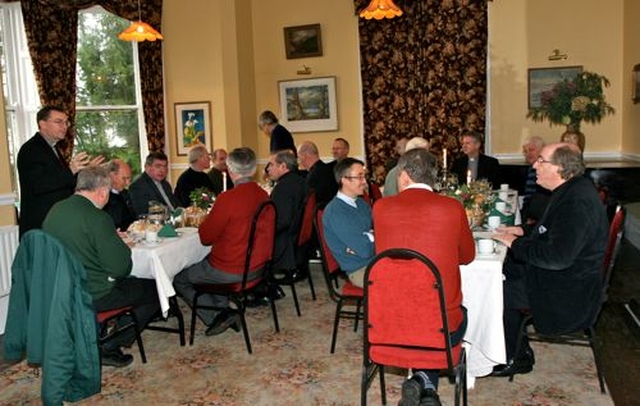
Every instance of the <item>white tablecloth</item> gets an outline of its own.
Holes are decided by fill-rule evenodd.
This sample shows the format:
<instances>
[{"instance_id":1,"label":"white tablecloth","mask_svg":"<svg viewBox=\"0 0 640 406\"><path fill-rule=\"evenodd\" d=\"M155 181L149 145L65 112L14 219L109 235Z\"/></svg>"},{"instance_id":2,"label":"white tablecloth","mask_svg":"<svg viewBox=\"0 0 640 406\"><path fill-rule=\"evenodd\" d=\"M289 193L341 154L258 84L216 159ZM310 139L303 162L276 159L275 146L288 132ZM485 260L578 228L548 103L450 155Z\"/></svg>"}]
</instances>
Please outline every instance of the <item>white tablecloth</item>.
<instances>
[{"instance_id":1,"label":"white tablecloth","mask_svg":"<svg viewBox=\"0 0 640 406\"><path fill-rule=\"evenodd\" d=\"M502 267L507 248L499 243L496 254L486 256L477 254L476 259L468 265L460 267L463 297L463 303L468 311L468 325L464 340L467 353L467 373L468 387L473 389L475 378L487 375L492 372L493 366L506 363L506 357L503 320L503 280ZM477 237L488 237L489 233L473 233Z\"/></svg>"},{"instance_id":2,"label":"white tablecloth","mask_svg":"<svg viewBox=\"0 0 640 406\"><path fill-rule=\"evenodd\" d=\"M132 248L132 256L133 266L131 275L141 278L155 279L160 303L163 313L166 317L169 307L169 298L176 294L172 284L174 276L186 267L202 260L209 253L210 247L202 246L196 228L184 228L178 230L183 234L176 238L166 238L158 244L151 246L139 243Z\"/></svg>"}]
</instances>

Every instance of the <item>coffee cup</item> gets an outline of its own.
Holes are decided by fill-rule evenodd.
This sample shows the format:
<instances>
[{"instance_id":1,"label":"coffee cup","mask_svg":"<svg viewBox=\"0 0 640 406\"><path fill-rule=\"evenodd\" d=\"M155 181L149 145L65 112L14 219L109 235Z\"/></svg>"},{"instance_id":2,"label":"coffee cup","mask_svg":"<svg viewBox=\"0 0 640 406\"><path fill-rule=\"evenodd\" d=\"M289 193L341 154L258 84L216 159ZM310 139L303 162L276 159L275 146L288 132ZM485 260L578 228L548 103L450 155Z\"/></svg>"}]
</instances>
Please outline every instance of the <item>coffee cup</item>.
<instances>
[{"instance_id":1,"label":"coffee cup","mask_svg":"<svg viewBox=\"0 0 640 406\"><path fill-rule=\"evenodd\" d=\"M478 241L478 253L483 254L491 254L494 252L496 245L495 241L491 239L481 239L479 240Z\"/></svg>"},{"instance_id":2,"label":"coffee cup","mask_svg":"<svg viewBox=\"0 0 640 406\"><path fill-rule=\"evenodd\" d=\"M145 241L148 243L156 243L160 240L158 238L158 233L156 230L152 229L147 229L145 232Z\"/></svg>"},{"instance_id":3,"label":"coffee cup","mask_svg":"<svg viewBox=\"0 0 640 406\"><path fill-rule=\"evenodd\" d=\"M503 201L507 201L509 198L509 193L505 191L500 191L498 194L499 199Z\"/></svg>"},{"instance_id":4,"label":"coffee cup","mask_svg":"<svg viewBox=\"0 0 640 406\"><path fill-rule=\"evenodd\" d=\"M506 213L506 209L507 207L506 202L496 202L495 206L496 210L497 210L503 213Z\"/></svg>"},{"instance_id":5,"label":"coffee cup","mask_svg":"<svg viewBox=\"0 0 640 406\"><path fill-rule=\"evenodd\" d=\"M509 191L509 185L507 184L501 184L500 186L500 190L503 191Z\"/></svg>"},{"instance_id":6,"label":"coffee cup","mask_svg":"<svg viewBox=\"0 0 640 406\"><path fill-rule=\"evenodd\" d=\"M487 220L487 224L490 229L495 229L501 225L501 217L499 216L489 216Z\"/></svg>"}]
</instances>

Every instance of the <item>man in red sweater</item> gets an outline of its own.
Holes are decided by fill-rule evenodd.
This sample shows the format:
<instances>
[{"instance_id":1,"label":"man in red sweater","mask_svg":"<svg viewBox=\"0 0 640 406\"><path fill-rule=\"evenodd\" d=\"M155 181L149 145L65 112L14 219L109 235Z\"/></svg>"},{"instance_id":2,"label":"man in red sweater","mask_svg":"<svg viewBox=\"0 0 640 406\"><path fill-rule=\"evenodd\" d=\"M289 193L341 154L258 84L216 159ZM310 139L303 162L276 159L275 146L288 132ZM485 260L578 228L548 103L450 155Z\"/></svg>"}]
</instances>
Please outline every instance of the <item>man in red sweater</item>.
<instances>
[{"instance_id":1,"label":"man in red sweater","mask_svg":"<svg viewBox=\"0 0 640 406\"><path fill-rule=\"evenodd\" d=\"M220 194L207 217L198 229L202 245L211 245L211 252L205 259L181 271L174 279L174 288L191 305L195 294L193 283L231 283L241 281L252 219L259 205L270 197L253 179L256 172L257 162L255 153L250 148L237 148L228 155L227 162L229 175L234 184L234 188ZM207 326L206 335L217 335L225 331L230 327L236 331L240 330L238 318L225 311L206 310L200 309L197 314ZM271 244L257 244L254 248L249 280L253 279L251 272L257 271L264 267L271 253ZM228 307L227 297L214 295L202 295L199 299L200 304L224 308ZM257 235L265 234L266 230L257 229Z\"/></svg>"},{"instance_id":2,"label":"man in red sweater","mask_svg":"<svg viewBox=\"0 0 640 406\"><path fill-rule=\"evenodd\" d=\"M398 161L398 187L401 193L380 200L373 206L373 223L376 236L375 241L376 254L391 248L407 248L420 252L433 261L440 271L443 283L452 344L455 345L461 341L466 329L466 311L462 306L461 279L459 265L471 263L475 256L475 245L463 207L457 200L434 193L431 187L435 182L437 174L437 165L436 158L424 148L409 150ZM413 376L403 384L401 406L440 405L437 390L439 370L414 370ZM429 306L416 296L416 307Z\"/></svg>"}]
</instances>

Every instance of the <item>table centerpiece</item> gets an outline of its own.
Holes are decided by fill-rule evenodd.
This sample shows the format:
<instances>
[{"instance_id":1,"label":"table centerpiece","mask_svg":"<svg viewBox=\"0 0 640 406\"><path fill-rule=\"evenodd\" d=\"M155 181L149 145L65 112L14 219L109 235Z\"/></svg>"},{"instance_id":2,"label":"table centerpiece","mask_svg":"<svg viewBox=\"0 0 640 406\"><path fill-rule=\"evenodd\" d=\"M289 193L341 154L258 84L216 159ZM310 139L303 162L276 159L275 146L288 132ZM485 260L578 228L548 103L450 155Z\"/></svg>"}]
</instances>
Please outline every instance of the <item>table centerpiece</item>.
<instances>
[{"instance_id":1,"label":"table centerpiece","mask_svg":"<svg viewBox=\"0 0 640 406\"><path fill-rule=\"evenodd\" d=\"M486 216L490 213L495 196L492 192L491 184L482 178L481 180L473 181L458 186L445 189L441 191L442 194L456 199L461 202L466 212L470 227L480 227L484 224Z\"/></svg>"}]
</instances>

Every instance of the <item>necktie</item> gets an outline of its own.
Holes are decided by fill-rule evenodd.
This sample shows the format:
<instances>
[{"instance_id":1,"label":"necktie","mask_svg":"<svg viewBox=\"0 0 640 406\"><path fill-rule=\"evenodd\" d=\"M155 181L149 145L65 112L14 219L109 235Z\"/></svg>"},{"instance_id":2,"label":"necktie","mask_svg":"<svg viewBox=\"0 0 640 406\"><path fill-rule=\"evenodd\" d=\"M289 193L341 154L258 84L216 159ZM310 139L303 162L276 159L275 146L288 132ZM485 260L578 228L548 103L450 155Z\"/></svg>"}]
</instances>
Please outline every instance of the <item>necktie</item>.
<instances>
[{"instance_id":1,"label":"necktie","mask_svg":"<svg viewBox=\"0 0 640 406\"><path fill-rule=\"evenodd\" d=\"M163 199L171 211L175 210L174 209L173 205L172 205L170 200L165 192L165 191L160 182L154 181L156 182L154 182L160 193Z\"/></svg>"}]
</instances>

